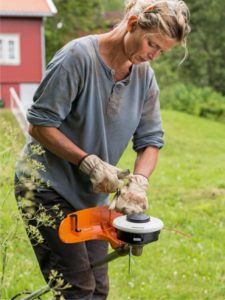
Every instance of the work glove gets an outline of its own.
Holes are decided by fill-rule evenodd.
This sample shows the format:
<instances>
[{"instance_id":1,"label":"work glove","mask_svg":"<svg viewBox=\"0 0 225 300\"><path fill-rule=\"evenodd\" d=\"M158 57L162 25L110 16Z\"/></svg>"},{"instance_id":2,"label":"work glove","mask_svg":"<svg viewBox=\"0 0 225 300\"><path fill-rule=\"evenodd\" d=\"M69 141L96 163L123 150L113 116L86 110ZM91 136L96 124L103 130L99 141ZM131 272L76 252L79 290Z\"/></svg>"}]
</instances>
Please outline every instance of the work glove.
<instances>
[{"instance_id":1,"label":"work glove","mask_svg":"<svg viewBox=\"0 0 225 300\"><path fill-rule=\"evenodd\" d=\"M101 192L104 193L112 193L117 191L123 184L123 179L130 174L129 170L123 170L111 165L104 161L99 158L98 156L94 155L87 155L81 162L79 165L79 169L84 173L90 177L90 180L93 186L93 191L97 193Z\"/></svg>"},{"instance_id":2,"label":"work glove","mask_svg":"<svg viewBox=\"0 0 225 300\"><path fill-rule=\"evenodd\" d=\"M148 209L148 200L146 192L147 192L148 186L149 184L147 178L142 175L130 175L128 181L128 183L119 191L117 193L114 197L109 209L116 209L116 210L125 214L142 213L146 210Z\"/></svg>"}]
</instances>

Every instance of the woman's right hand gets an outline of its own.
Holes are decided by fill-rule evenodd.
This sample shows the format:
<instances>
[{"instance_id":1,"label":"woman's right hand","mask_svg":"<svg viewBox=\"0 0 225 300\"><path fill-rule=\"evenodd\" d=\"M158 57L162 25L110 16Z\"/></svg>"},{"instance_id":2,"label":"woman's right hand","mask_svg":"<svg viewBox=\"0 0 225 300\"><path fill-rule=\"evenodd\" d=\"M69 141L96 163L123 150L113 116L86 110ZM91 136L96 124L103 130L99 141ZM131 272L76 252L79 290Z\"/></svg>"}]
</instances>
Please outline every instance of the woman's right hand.
<instances>
[{"instance_id":1,"label":"woman's right hand","mask_svg":"<svg viewBox=\"0 0 225 300\"><path fill-rule=\"evenodd\" d=\"M123 180L121 179L125 179L129 174L129 170L123 170L116 167L102 160L97 156L93 154L84 157L81 161L79 165L79 169L84 173L89 176L93 186L93 191L97 193L112 193L117 191L117 189L121 188L123 185Z\"/></svg>"}]
</instances>

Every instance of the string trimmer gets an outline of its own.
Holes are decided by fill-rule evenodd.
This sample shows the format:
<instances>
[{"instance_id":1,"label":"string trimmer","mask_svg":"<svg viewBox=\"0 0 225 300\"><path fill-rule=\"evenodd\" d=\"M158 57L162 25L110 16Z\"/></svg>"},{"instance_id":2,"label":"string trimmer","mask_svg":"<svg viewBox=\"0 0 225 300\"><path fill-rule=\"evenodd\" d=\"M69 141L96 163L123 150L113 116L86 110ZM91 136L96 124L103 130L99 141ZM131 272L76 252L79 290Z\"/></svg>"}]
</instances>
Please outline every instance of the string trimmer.
<instances>
[{"instance_id":1,"label":"string trimmer","mask_svg":"<svg viewBox=\"0 0 225 300\"><path fill-rule=\"evenodd\" d=\"M102 207L95 207L82 210L69 214L61 223L59 229L59 236L62 241L66 243L77 243L96 239L108 241L114 250L115 251L107 255L100 260L93 263L92 268L97 267L115 259L120 256L129 255L141 256L142 252L143 246L149 243L156 241L163 226L162 221L157 218L142 214L123 215L114 210L110 210L106 205ZM130 265L130 259L129 261L129 267Z\"/></svg>"},{"instance_id":2,"label":"string trimmer","mask_svg":"<svg viewBox=\"0 0 225 300\"><path fill-rule=\"evenodd\" d=\"M122 215L114 210L110 210L106 205L101 207L95 207L77 211L68 215L61 223L59 229L59 236L62 241L66 243L77 243L95 239L104 240L109 242L114 251L97 261L93 263L91 267L94 268L98 267L119 257L120 256L129 255L129 273L130 271L130 260L131 254L135 256L141 256L144 245L151 243L158 240L159 234L163 227L163 223L160 219L143 214ZM36 299L50 291L51 287L48 285L32 293L22 300L31 300ZM24 293L19 293L10 300L16 299Z\"/></svg>"}]
</instances>

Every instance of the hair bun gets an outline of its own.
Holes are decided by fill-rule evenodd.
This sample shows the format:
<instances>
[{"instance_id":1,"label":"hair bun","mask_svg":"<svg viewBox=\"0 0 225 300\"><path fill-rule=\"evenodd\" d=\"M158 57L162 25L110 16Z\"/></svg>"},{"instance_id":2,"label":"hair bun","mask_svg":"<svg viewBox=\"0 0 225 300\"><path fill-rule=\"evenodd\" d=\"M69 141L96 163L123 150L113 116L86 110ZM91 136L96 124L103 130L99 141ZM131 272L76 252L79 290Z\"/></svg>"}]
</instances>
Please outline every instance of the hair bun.
<instances>
[{"instance_id":1,"label":"hair bun","mask_svg":"<svg viewBox=\"0 0 225 300\"><path fill-rule=\"evenodd\" d=\"M126 13L131 10L131 8L135 6L137 2L137 0L127 0L125 3L125 13Z\"/></svg>"}]
</instances>

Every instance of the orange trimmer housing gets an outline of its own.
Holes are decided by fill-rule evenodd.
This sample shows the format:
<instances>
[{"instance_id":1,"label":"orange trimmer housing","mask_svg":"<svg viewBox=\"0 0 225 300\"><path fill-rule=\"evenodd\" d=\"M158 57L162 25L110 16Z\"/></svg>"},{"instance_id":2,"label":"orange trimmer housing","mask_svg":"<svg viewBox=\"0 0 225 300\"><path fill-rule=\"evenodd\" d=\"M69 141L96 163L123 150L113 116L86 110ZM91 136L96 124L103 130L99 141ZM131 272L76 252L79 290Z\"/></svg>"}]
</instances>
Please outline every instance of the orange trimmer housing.
<instances>
[{"instance_id":1,"label":"orange trimmer housing","mask_svg":"<svg viewBox=\"0 0 225 300\"><path fill-rule=\"evenodd\" d=\"M69 214L61 223L59 229L59 236L62 241L66 243L76 243L83 242L89 240L95 240L95 239L108 241L113 249L124 247L125 243L118 239L117 236L116 230L113 226L113 220L122 214L117 212L114 210L109 210L108 206L98 207L90 208L82 210Z\"/></svg>"}]
</instances>

